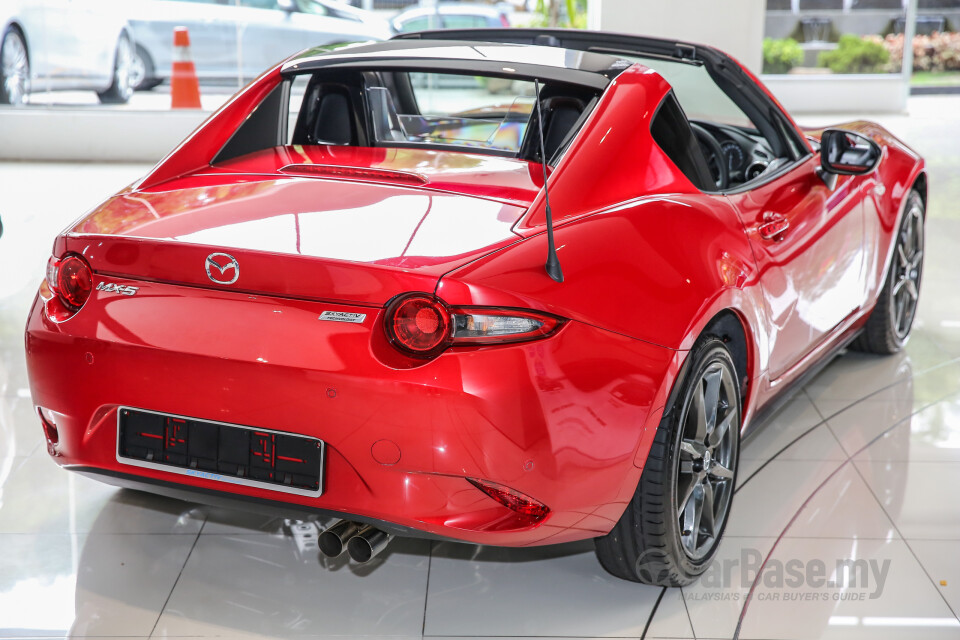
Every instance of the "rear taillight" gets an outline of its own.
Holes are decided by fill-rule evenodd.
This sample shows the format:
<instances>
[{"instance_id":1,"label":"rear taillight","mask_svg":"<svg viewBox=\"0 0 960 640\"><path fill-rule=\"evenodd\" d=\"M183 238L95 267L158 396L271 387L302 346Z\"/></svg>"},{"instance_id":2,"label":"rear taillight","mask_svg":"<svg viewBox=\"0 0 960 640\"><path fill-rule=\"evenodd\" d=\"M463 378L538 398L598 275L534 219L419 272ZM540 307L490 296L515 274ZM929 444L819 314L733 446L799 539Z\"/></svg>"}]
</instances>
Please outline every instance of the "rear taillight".
<instances>
[{"instance_id":1,"label":"rear taillight","mask_svg":"<svg viewBox=\"0 0 960 640\"><path fill-rule=\"evenodd\" d=\"M73 311L79 310L89 298L93 288L93 278L91 269L84 259L76 255L69 254L59 259L52 257L48 263L46 278L48 286L58 297L65 307Z\"/></svg>"},{"instance_id":2,"label":"rear taillight","mask_svg":"<svg viewBox=\"0 0 960 640\"><path fill-rule=\"evenodd\" d=\"M561 320L555 317L527 310L495 308L453 308L453 344L491 344L520 342L548 336L560 326Z\"/></svg>"},{"instance_id":3,"label":"rear taillight","mask_svg":"<svg viewBox=\"0 0 960 640\"><path fill-rule=\"evenodd\" d=\"M422 358L432 358L451 346L489 345L521 342L547 337L556 331L562 324L562 319L536 311L488 307L449 307L435 297L428 294L410 294L396 299L388 305L385 317L385 328L389 340L397 349L409 355Z\"/></svg>"},{"instance_id":4,"label":"rear taillight","mask_svg":"<svg viewBox=\"0 0 960 640\"><path fill-rule=\"evenodd\" d=\"M482 480L467 478L469 482L495 500L512 511L527 518L533 524L542 521L549 512L549 508L538 501L514 489L498 484Z\"/></svg>"},{"instance_id":5,"label":"rear taillight","mask_svg":"<svg viewBox=\"0 0 960 640\"><path fill-rule=\"evenodd\" d=\"M438 300L430 296L418 294L395 300L388 308L386 316L386 327L388 336L392 344L402 351L418 357L433 357L449 345L451 337L450 315L446 307Z\"/></svg>"}]
</instances>

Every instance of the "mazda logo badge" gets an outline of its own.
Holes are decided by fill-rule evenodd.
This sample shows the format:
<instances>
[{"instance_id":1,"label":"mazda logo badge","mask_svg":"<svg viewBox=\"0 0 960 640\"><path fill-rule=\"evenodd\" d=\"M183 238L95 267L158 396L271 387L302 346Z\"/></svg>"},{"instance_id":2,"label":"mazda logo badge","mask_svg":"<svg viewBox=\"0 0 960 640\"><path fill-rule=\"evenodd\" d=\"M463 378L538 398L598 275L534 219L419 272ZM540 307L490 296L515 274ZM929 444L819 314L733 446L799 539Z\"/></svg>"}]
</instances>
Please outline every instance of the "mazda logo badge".
<instances>
[{"instance_id":1,"label":"mazda logo badge","mask_svg":"<svg viewBox=\"0 0 960 640\"><path fill-rule=\"evenodd\" d=\"M239 265L236 259L231 255L224 253L214 253L207 256L205 263L206 272L211 281L218 284L230 285L236 282L239 276ZM232 274L229 273L232 268Z\"/></svg>"}]
</instances>

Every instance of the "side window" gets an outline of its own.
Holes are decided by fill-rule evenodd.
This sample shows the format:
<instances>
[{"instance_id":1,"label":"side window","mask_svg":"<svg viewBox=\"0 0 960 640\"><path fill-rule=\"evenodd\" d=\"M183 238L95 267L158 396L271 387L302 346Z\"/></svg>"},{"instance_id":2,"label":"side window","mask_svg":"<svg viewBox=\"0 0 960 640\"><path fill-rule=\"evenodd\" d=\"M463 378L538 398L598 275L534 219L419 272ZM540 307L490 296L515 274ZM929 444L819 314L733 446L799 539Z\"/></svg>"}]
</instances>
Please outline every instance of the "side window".
<instances>
[{"instance_id":1,"label":"side window","mask_svg":"<svg viewBox=\"0 0 960 640\"><path fill-rule=\"evenodd\" d=\"M296 0L296 7L303 13L314 15L339 17L347 19L351 19L349 15L340 15L324 5L314 0Z\"/></svg>"},{"instance_id":2,"label":"side window","mask_svg":"<svg viewBox=\"0 0 960 640\"><path fill-rule=\"evenodd\" d=\"M420 17L416 18L413 18L405 22L400 25L400 31L405 33L426 30L430 29L430 19L425 17Z\"/></svg>"},{"instance_id":3,"label":"side window","mask_svg":"<svg viewBox=\"0 0 960 640\"><path fill-rule=\"evenodd\" d=\"M687 118L671 90L662 101L651 123L651 134L655 142L688 179L698 188L704 191L715 191L716 187Z\"/></svg>"},{"instance_id":4,"label":"side window","mask_svg":"<svg viewBox=\"0 0 960 640\"><path fill-rule=\"evenodd\" d=\"M288 87L286 83L281 83L268 94L247 117L213 159L210 164L218 164L251 153L283 144L284 138L282 128L284 112L288 107Z\"/></svg>"},{"instance_id":5,"label":"side window","mask_svg":"<svg viewBox=\"0 0 960 640\"><path fill-rule=\"evenodd\" d=\"M444 28L451 29L483 28L489 26L486 18L482 16L462 15L445 15L443 19Z\"/></svg>"}]
</instances>

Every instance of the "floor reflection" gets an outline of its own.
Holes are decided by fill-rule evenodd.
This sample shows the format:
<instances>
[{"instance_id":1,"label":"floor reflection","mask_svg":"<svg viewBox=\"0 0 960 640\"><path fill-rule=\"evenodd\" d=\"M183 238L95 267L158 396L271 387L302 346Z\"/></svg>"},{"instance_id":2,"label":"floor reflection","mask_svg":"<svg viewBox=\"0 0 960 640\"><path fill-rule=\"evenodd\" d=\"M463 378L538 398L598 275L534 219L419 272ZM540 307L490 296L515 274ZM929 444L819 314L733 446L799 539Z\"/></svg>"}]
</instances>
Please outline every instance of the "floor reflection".
<instances>
[{"instance_id":1,"label":"floor reflection","mask_svg":"<svg viewBox=\"0 0 960 640\"><path fill-rule=\"evenodd\" d=\"M834 361L744 445L735 508L717 562L763 557L768 567L752 574L731 570L729 576L669 592L611 579L596 562L589 542L544 549L512 550L398 539L383 556L363 568L301 550L280 519L208 508L114 488L59 469L47 457L27 386L23 352L23 325L50 248L50 239L87 205L142 173L146 167L4 164L4 236L0 249L0 534L0 636L260 637L295 636L537 636L618 637L713 638L742 638L960 638L960 505L952 488L960 484L960 282L953 256L960 255L960 223L955 210L954 136L943 135L941 116L924 118L892 118L893 128L929 154L931 183L927 245L929 255L914 334L904 353L888 359L849 353ZM777 586L772 562L821 560L833 567L838 557L890 563L883 594L868 600L787 601L784 594L806 589ZM37 199L54 179L63 188ZM861 592L849 584L828 594Z\"/></svg>"}]
</instances>

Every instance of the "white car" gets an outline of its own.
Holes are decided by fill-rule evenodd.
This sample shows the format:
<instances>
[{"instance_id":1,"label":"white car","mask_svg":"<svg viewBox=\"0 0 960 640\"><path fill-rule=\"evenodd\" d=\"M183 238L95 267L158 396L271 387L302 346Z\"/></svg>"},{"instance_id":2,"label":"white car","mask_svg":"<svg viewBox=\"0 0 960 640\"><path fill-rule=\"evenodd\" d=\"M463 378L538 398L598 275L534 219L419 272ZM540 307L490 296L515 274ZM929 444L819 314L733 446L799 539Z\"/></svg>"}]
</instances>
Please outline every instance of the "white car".
<instances>
[{"instance_id":1,"label":"white car","mask_svg":"<svg viewBox=\"0 0 960 640\"><path fill-rule=\"evenodd\" d=\"M489 5L465 3L441 3L433 7L415 6L399 13L390 22L397 33L437 29L498 28L511 27L507 14L502 10L510 5Z\"/></svg>"},{"instance_id":2,"label":"white car","mask_svg":"<svg viewBox=\"0 0 960 640\"><path fill-rule=\"evenodd\" d=\"M307 47L363 41L389 39L392 34L388 21L374 14L334 0L130 0L124 4L125 16L132 27L136 42L134 87L141 89L151 88L170 77L172 58L172 35L174 27L183 26L189 29L192 58L200 80L254 78L270 66Z\"/></svg>"},{"instance_id":3,"label":"white car","mask_svg":"<svg viewBox=\"0 0 960 640\"><path fill-rule=\"evenodd\" d=\"M115 10L116 1L96 2L88 0L0 0L0 104L23 105L30 93L51 90L94 90L102 103L126 103L132 94L130 76L135 50L132 33L126 23Z\"/></svg>"}]
</instances>

